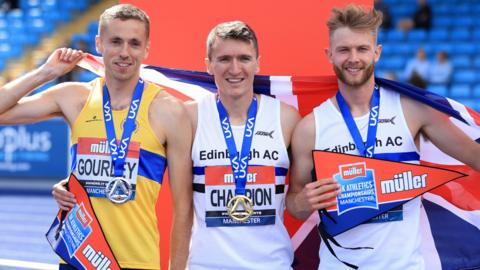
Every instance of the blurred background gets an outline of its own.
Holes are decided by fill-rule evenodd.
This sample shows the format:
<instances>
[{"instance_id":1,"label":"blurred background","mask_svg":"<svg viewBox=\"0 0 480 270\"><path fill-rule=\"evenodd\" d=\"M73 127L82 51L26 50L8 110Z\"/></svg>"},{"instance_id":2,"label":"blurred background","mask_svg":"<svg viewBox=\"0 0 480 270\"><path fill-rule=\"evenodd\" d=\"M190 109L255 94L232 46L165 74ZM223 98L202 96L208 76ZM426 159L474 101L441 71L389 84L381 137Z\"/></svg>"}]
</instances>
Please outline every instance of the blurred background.
<instances>
[{"instance_id":1,"label":"blurred background","mask_svg":"<svg viewBox=\"0 0 480 270\"><path fill-rule=\"evenodd\" d=\"M480 13L480 0L376 0L373 5L384 13L385 20L378 38L383 47L380 60L376 67L377 76L410 83L439 94L455 99L480 112L480 28L474 26L475 15ZM69 164L69 133L67 125L60 118L36 124L13 126L0 126L0 269L56 269L57 258L45 240L44 235L57 211L57 207L50 194L51 186L60 179L67 176ZM0 0L0 86L41 64L54 49L60 47L73 47L96 55L94 40L98 26L97 20L103 10L119 1L81 0ZM37 89L33 93L37 93L55 84L66 81L89 81L95 78L94 74L79 68L68 74Z\"/></svg>"}]
</instances>

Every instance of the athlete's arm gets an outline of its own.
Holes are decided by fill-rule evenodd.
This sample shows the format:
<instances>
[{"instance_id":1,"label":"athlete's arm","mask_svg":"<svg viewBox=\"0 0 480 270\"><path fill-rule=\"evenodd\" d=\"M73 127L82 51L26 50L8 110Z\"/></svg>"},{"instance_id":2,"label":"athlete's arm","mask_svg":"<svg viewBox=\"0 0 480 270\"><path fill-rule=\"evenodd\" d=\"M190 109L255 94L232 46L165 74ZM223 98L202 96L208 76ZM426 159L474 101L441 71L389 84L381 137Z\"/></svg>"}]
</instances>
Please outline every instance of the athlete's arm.
<instances>
[{"instance_id":1,"label":"athlete's arm","mask_svg":"<svg viewBox=\"0 0 480 270\"><path fill-rule=\"evenodd\" d=\"M418 129L441 150L452 157L462 162L480 172L480 145L470 138L454 124L449 119L447 115L431 107L408 98L402 98L402 104L408 122L410 127L412 122L418 122Z\"/></svg>"},{"instance_id":2,"label":"athlete's arm","mask_svg":"<svg viewBox=\"0 0 480 270\"><path fill-rule=\"evenodd\" d=\"M9 124L26 123L38 121L54 116L59 116L63 114L59 105L61 89L71 87L68 83L55 86L52 91L48 91L29 97L24 97L34 89L72 70L79 61L85 56L83 52L76 50L62 48L54 51L43 65L32 71L8 83L0 88L0 124Z\"/></svg>"},{"instance_id":3,"label":"athlete's arm","mask_svg":"<svg viewBox=\"0 0 480 270\"><path fill-rule=\"evenodd\" d=\"M154 129L159 136L164 135L167 154L169 181L171 189L173 202L173 216L170 243L170 269L185 269L188 257L190 239L193 220L193 210L192 199L193 195L192 180L193 182L191 153L192 135L191 126L188 114L183 104L179 101L161 92L150 107L152 112L150 120Z\"/></svg>"},{"instance_id":4,"label":"athlete's arm","mask_svg":"<svg viewBox=\"0 0 480 270\"><path fill-rule=\"evenodd\" d=\"M312 182L311 172L313 168L313 157L312 152L315 146L315 126L313 112L299 122L294 131L291 144L292 156L292 163L290 171L290 182L286 200L287 209L292 216L304 220L311 215L313 211L329 207L335 204L335 201L331 201L332 198L339 194L339 185L332 179L323 179Z\"/></svg>"}]
</instances>

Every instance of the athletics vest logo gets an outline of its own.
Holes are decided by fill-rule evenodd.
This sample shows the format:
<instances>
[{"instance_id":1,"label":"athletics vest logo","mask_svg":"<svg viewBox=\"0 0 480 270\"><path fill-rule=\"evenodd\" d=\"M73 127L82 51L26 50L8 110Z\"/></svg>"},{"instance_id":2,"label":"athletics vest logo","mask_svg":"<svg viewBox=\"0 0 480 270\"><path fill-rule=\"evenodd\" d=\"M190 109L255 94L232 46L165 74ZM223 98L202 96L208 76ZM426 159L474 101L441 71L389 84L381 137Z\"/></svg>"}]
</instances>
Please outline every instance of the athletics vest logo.
<instances>
[{"instance_id":1,"label":"athletics vest logo","mask_svg":"<svg viewBox=\"0 0 480 270\"><path fill-rule=\"evenodd\" d=\"M258 131L254 134L256 135L268 137L271 139L275 139L273 137L274 130L273 130L269 132L265 131Z\"/></svg>"},{"instance_id":2,"label":"athletics vest logo","mask_svg":"<svg viewBox=\"0 0 480 270\"><path fill-rule=\"evenodd\" d=\"M114 168L112 164L108 142L103 138L79 138L77 148L77 161L75 169L75 174L87 191L88 194L93 197L106 197L105 188L108 182L113 179L114 173ZM128 153L121 147L117 148L117 152L120 157L126 155L125 169L123 177L131 184L132 188L131 199L134 199L135 195L136 181L138 173L140 149L140 143L132 141L128 148ZM116 147L116 142L109 142L114 144ZM123 141L121 145L126 144Z\"/></svg>"},{"instance_id":3,"label":"athletics vest logo","mask_svg":"<svg viewBox=\"0 0 480 270\"><path fill-rule=\"evenodd\" d=\"M230 226L257 226L262 225L275 224L276 211L275 196L275 168L266 166L249 166L246 185L245 196L251 199L253 206L253 214L246 220L242 222L233 220L228 214L227 208L227 204L235 195L235 181L231 166L211 166L205 168L205 201L206 209L205 218L207 227Z\"/></svg>"},{"instance_id":4,"label":"athletics vest logo","mask_svg":"<svg viewBox=\"0 0 480 270\"><path fill-rule=\"evenodd\" d=\"M396 116L392 116L394 117L388 119L388 118L383 119L379 119L379 123L381 124L386 123L392 123L390 124L395 125L395 120Z\"/></svg>"},{"instance_id":5,"label":"athletics vest logo","mask_svg":"<svg viewBox=\"0 0 480 270\"><path fill-rule=\"evenodd\" d=\"M450 170L413 164L397 162L363 157L354 155L344 154L315 150L313 154L316 174L317 179L334 178L341 186L341 193L335 199L336 205L327 209L328 215L321 213L321 225L330 235L334 236L358 225L376 218L376 222L386 222L380 217L389 211L396 209L412 199L447 182L466 176L462 173ZM389 220L397 220L394 214Z\"/></svg>"},{"instance_id":6,"label":"athletics vest logo","mask_svg":"<svg viewBox=\"0 0 480 270\"><path fill-rule=\"evenodd\" d=\"M338 212L338 216L348 211L359 208L367 208L378 209L377 197L375 187L374 170L367 169L365 161L361 163L357 163L341 165L339 167L339 174L334 175L334 179L341 185L341 194L337 196Z\"/></svg>"}]
</instances>

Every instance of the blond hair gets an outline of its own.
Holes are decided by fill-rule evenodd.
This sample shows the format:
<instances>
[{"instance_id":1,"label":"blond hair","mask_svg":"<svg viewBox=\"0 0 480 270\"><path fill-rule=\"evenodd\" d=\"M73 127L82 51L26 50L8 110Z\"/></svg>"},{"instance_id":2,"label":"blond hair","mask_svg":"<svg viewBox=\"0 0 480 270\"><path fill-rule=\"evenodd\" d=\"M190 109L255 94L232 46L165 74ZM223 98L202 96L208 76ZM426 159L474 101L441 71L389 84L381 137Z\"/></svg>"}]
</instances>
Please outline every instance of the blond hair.
<instances>
[{"instance_id":1,"label":"blond hair","mask_svg":"<svg viewBox=\"0 0 480 270\"><path fill-rule=\"evenodd\" d=\"M327 22L327 26L329 31L330 38L336 30L340 28L347 27L352 30L368 30L372 32L376 37L380 26L382 22L383 18L383 14L381 12L374 9L367 9L357 5L351 4L343 8L333 8L331 16Z\"/></svg>"}]
</instances>

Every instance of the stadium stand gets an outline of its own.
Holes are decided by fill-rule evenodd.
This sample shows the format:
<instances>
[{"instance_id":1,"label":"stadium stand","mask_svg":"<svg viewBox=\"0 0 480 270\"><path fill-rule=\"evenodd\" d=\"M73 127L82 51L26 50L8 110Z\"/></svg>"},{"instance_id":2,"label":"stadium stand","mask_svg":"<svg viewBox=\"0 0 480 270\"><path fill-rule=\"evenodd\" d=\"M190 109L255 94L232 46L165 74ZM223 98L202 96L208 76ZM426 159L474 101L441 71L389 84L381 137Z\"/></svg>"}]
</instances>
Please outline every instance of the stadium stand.
<instances>
[{"instance_id":1,"label":"stadium stand","mask_svg":"<svg viewBox=\"0 0 480 270\"><path fill-rule=\"evenodd\" d=\"M428 2L432 8L432 26L431 30L415 29L408 31L402 31L395 28L382 30L379 36L379 41L383 46L381 61L377 66L377 75L393 73L399 78L407 63L401 59L410 59L417 48L423 47L428 55L429 60L433 60L437 52L446 51L453 66L452 83L444 85L428 85L427 90L453 98L470 106L480 112L480 56L480 30L475 28L475 17L480 10L480 1L464 0L453 1L445 0L429 0ZM384 0L383 3L388 4L392 20L397 23L403 18L412 16L416 0Z\"/></svg>"}]
</instances>

